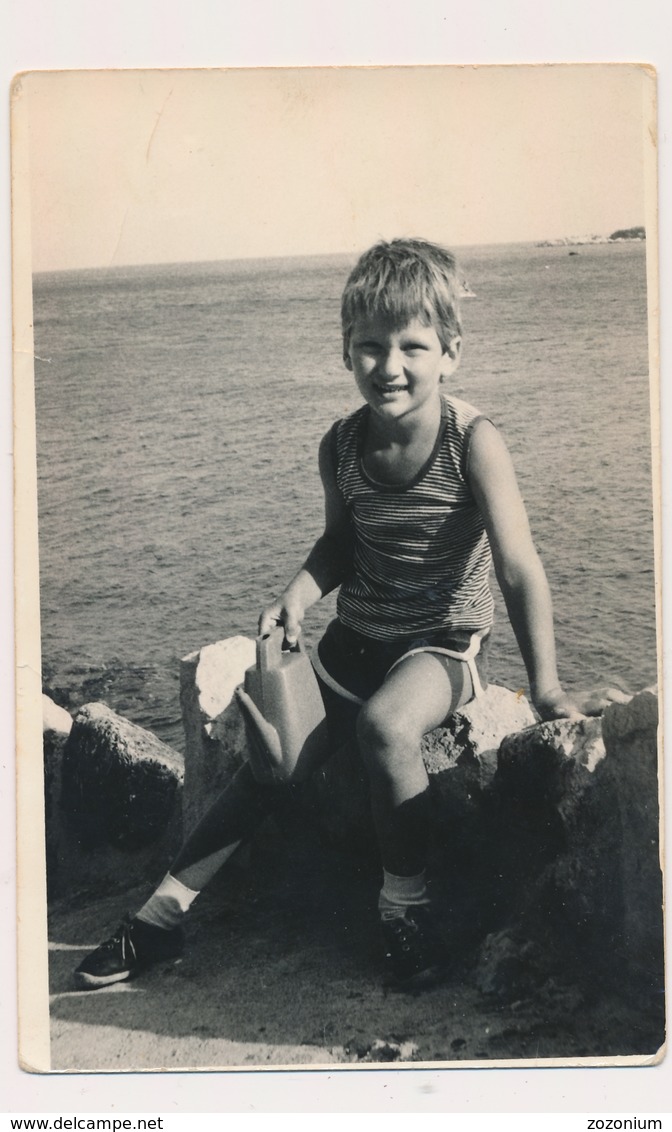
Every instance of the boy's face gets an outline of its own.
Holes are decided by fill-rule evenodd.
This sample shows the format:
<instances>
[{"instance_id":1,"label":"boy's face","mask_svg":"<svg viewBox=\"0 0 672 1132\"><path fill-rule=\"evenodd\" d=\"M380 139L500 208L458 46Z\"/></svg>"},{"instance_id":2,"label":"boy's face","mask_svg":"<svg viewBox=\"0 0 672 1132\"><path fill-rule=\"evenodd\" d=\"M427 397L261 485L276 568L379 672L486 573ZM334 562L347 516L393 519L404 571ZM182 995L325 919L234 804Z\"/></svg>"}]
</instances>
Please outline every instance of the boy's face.
<instances>
[{"instance_id":1,"label":"boy's face","mask_svg":"<svg viewBox=\"0 0 672 1132\"><path fill-rule=\"evenodd\" d=\"M375 414L387 419L399 419L435 405L441 381L455 372L459 363L460 338L455 336L450 345L450 351L444 350L435 327L415 318L400 329L383 318L375 318L359 319L354 322L345 364L354 374L360 392Z\"/></svg>"}]
</instances>

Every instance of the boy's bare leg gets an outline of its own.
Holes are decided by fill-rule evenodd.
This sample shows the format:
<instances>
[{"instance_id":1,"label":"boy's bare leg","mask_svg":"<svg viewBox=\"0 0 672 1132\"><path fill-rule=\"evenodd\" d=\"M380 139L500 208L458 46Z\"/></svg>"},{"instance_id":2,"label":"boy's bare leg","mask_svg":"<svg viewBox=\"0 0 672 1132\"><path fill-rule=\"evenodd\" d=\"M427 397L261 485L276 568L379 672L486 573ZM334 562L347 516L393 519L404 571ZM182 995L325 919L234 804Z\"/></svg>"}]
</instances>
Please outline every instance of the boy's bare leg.
<instances>
[{"instance_id":1,"label":"boy's bare leg","mask_svg":"<svg viewBox=\"0 0 672 1132\"><path fill-rule=\"evenodd\" d=\"M386 871L401 876L413 876L425 867L428 821L428 779L421 753L421 740L426 733L442 723L451 712L471 695L469 676L465 690L465 667L461 662L429 653L423 653L408 658L394 668L382 686L361 709L357 729L358 744L371 782L372 809L383 865Z\"/></svg>"},{"instance_id":2,"label":"boy's bare leg","mask_svg":"<svg viewBox=\"0 0 672 1132\"><path fill-rule=\"evenodd\" d=\"M394 668L379 691L362 707L358 722L358 743L370 778L373 814L383 866L383 886L378 900L387 962L392 982L401 989L415 990L434 983L446 970L445 946L432 924L425 875L430 817L428 779L421 753L421 739L426 732L441 724L449 713L472 696L471 682L463 663L426 652L409 658Z\"/></svg>"}]
</instances>

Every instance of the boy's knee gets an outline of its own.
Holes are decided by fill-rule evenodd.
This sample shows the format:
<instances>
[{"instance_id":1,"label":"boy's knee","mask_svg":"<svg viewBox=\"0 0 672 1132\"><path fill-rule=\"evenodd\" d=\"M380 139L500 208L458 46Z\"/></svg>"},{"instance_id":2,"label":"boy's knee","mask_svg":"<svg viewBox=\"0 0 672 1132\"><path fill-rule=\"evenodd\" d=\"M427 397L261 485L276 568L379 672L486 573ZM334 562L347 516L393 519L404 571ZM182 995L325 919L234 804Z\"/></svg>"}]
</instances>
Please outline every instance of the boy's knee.
<instances>
[{"instance_id":1,"label":"boy's knee","mask_svg":"<svg viewBox=\"0 0 672 1132\"><path fill-rule=\"evenodd\" d=\"M413 727L399 714L390 712L383 704L378 704L373 700L362 706L357 723L357 739L365 761L376 761L379 754L389 759L390 752L398 752L402 757L415 751L421 738Z\"/></svg>"}]
</instances>

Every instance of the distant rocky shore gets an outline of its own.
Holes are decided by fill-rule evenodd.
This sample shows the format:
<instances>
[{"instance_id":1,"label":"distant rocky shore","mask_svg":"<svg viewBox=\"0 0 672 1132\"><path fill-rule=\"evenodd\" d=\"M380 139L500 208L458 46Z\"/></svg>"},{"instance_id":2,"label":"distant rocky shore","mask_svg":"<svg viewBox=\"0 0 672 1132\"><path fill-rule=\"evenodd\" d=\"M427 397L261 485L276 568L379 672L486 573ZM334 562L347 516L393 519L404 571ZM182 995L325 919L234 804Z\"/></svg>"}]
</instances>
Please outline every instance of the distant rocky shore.
<instances>
[{"instance_id":1,"label":"distant rocky shore","mask_svg":"<svg viewBox=\"0 0 672 1132\"><path fill-rule=\"evenodd\" d=\"M644 241L646 237L645 227L638 226L626 229L620 229L609 235L589 235L569 236L539 241L534 245L538 247L575 246L616 243L628 241Z\"/></svg>"},{"instance_id":2,"label":"distant rocky shore","mask_svg":"<svg viewBox=\"0 0 672 1132\"><path fill-rule=\"evenodd\" d=\"M539 724L523 695L491 685L484 698L464 708L426 738L423 752L435 801L434 873L451 879L465 900L463 931L478 955L472 976L486 995L517 996L550 978L616 986L622 993L650 997L663 985L662 880L659 858L657 695L649 689L626 702L609 703L601 716ZM100 703L86 705L73 717L44 696L44 731L48 884L51 899L117 889L161 874L180 839L183 823L190 828L246 757L245 731L233 691L254 659L254 641L239 636L205 647L183 660L181 668L181 705L186 737L185 758ZM343 748L310 780L297 798L299 825L309 823L331 847L348 855L374 855L366 785L353 752Z\"/></svg>"}]
</instances>

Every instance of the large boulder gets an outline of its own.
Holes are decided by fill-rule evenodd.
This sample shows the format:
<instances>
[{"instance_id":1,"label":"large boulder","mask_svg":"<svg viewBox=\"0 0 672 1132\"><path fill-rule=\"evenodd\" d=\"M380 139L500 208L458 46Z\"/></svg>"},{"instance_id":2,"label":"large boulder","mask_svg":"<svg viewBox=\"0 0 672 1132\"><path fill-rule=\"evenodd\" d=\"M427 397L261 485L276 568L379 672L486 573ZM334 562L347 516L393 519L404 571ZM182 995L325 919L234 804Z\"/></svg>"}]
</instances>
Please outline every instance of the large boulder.
<instances>
[{"instance_id":1,"label":"large boulder","mask_svg":"<svg viewBox=\"0 0 672 1132\"><path fill-rule=\"evenodd\" d=\"M602 858L616 852L617 834L612 820L604 820L614 803L605 797L596 773L605 757L600 718L577 721L561 720L539 724L507 737L500 748L492 795L492 833L499 845L500 904L503 921L486 939L481 949L476 982L485 992L518 996L522 981L534 985L558 968L578 967L576 952L580 941L595 923L592 911L596 898L604 897Z\"/></svg>"},{"instance_id":2,"label":"large boulder","mask_svg":"<svg viewBox=\"0 0 672 1132\"><path fill-rule=\"evenodd\" d=\"M166 868L181 838L180 801L183 773L183 758L150 733L120 717L101 702L83 706L77 714L62 754L61 790L59 804L63 833L59 849L57 893L116 884L128 886L141 880L150 880Z\"/></svg>"},{"instance_id":3,"label":"large boulder","mask_svg":"<svg viewBox=\"0 0 672 1132\"><path fill-rule=\"evenodd\" d=\"M501 865L509 885L508 920L485 940L477 968L477 981L483 990L517 997L525 980L530 987L551 976L577 980L587 987L605 984L636 995L654 993L662 984L662 878L659 859L657 748L657 699L652 692L639 693L628 705L610 705L602 719L545 723L506 738L500 749L498 770L493 783L496 820L502 843Z\"/></svg>"}]
</instances>

